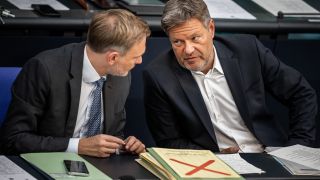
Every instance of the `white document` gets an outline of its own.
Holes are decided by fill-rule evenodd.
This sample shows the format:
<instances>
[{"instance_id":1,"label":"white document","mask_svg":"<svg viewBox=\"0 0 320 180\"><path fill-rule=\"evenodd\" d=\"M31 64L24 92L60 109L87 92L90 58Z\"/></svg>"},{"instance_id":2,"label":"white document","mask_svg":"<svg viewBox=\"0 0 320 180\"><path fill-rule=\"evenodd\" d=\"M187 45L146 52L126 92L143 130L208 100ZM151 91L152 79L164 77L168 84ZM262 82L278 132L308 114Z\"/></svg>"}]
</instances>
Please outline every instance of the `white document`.
<instances>
[{"instance_id":1,"label":"white document","mask_svg":"<svg viewBox=\"0 0 320 180\"><path fill-rule=\"evenodd\" d=\"M256 173L260 174L266 172L262 170L249 163L245 160L238 154L216 154L216 156L217 156L227 164L231 167L237 172L240 174L249 174Z\"/></svg>"},{"instance_id":2,"label":"white document","mask_svg":"<svg viewBox=\"0 0 320 180\"><path fill-rule=\"evenodd\" d=\"M56 0L6 0L9 2L14 5L20 9L27 10L32 10L31 5L32 4L46 4L50 5L53 9L58 10L68 10L70 9L58 1Z\"/></svg>"},{"instance_id":3,"label":"white document","mask_svg":"<svg viewBox=\"0 0 320 180\"><path fill-rule=\"evenodd\" d=\"M213 18L235 19L246 19L253 20L257 19L255 17L240 6L231 0L204 0L209 10L210 16Z\"/></svg>"},{"instance_id":4,"label":"white document","mask_svg":"<svg viewBox=\"0 0 320 180\"><path fill-rule=\"evenodd\" d=\"M312 148L300 145L292 145L294 146L285 147L268 153L279 158L297 163L307 167L315 169L320 170L320 149L318 148Z\"/></svg>"},{"instance_id":5,"label":"white document","mask_svg":"<svg viewBox=\"0 0 320 180\"><path fill-rule=\"evenodd\" d=\"M296 175L316 175L316 176L320 175L320 170L310 168L297 163L279 158L278 158L274 156L274 158L288 170L291 174Z\"/></svg>"},{"instance_id":6,"label":"white document","mask_svg":"<svg viewBox=\"0 0 320 180\"><path fill-rule=\"evenodd\" d=\"M319 11L318 11L303 1L301 0L251 0L268 11L275 16L277 16L279 11L281 11L284 13L319 13Z\"/></svg>"},{"instance_id":7,"label":"white document","mask_svg":"<svg viewBox=\"0 0 320 180\"><path fill-rule=\"evenodd\" d=\"M12 180L10 179L19 180L36 180L36 179L20 167L11 161L11 160L4 156L0 156L0 180Z\"/></svg>"},{"instance_id":8,"label":"white document","mask_svg":"<svg viewBox=\"0 0 320 180\"><path fill-rule=\"evenodd\" d=\"M279 149L283 147L268 146L266 148L265 146L264 152L269 153L271 152Z\"/></svg>"}]
</instances>

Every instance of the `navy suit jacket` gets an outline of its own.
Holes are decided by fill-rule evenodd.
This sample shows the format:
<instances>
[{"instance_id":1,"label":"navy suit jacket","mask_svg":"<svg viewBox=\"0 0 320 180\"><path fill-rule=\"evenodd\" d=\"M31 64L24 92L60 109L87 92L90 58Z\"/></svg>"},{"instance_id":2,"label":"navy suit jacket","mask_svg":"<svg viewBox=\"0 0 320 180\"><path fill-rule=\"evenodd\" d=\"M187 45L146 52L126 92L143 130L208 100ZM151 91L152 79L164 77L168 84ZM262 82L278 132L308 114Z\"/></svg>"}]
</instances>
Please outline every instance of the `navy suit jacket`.
<instances>
[{"instance_id":1,"label":"navy suit jacket","mask_svg":"<svg viewBox=\"0 0 320 180\"><path fill-rule=\"evenodd\" d=\"M265 146L278 145L302 144L311 146L315 138L315 119L317 111L316 93L310 86L300 73L283 63L279 60L253 36L245 35L230 35L226 36L216 36L214 40L214 44L229 87L241 116L245 124L252 133ZM144 97L147 121L152 134L158 146L164 147L175 148L209 149L213 151L219 151L212 122L198 86L190 71L181 67L178 63L172 50L170 50L148 64L147 68L143 71L144 83ZM289 129L285 134L280 130L276 128L272 115L266 105L266 92L268 92L283 104L289 108Z\"/></svg>"},{"instance_id":2,"label":"navy suit jacket","mask_svg":"<svg viewBox=\"0 0 320 180\"><path fill-rule=\"evenodd\" d=\"M82 78L83 56L85 43L79 43L69 44L59 48L43 52L34 57L26 63L13 85L12 90L12 100L7 113L6 119L1 128L1 148L3 153L10 154L15 154L31 152L62 151L66 151L69 140L73 135L78 113L80 95ZM103 132L110 135L122 137L125 123L125 110L124 106L128 95L131 81L131 74L125 77L120 77L108 75L103 88L104 125Z\"/></svg>"}]
</instances>

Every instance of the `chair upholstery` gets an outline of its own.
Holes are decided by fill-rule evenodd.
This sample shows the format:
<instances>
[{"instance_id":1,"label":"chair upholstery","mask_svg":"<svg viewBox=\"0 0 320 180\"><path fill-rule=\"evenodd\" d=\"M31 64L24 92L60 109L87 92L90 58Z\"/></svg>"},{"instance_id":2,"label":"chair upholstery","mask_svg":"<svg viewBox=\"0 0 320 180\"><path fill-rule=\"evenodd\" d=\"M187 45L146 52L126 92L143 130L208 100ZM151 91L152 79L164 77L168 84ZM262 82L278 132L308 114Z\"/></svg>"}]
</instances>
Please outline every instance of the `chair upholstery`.
<instances>
[{"instance_id":1,"label":"chair upholstery","mask_svg":"<svg viewBox=\"0 0 320 180\"><path fill-rule=\"evenodd\" d=\"M0 67L0 125L1 125L5 117L6 112L11 99L11 88L12 84L16 78L21 69L20 67Z\"/></svg>"}]
</instances>

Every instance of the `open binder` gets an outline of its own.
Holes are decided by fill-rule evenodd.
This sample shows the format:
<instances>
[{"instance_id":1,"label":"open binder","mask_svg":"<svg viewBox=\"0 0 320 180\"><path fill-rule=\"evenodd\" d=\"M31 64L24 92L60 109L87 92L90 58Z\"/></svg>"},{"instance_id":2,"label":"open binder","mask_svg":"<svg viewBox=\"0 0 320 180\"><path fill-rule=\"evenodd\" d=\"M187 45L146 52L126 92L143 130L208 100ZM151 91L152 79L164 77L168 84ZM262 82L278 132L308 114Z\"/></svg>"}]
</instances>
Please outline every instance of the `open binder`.
<instances>
[{"instance_id":1,"label":"open binder","mask_svg":"<svg viewBox=\"0 0 320 180\"><path fill-rule=\"evenodd\" d=\"M148 153L140 153L140 158L136 160L138 163L147 169L159 178L162 179L226 179L230 180L235 179L244 179L230 167L221 160L210 151L208 150L199 150L177 149L155 148L148 148Z\"/></svg>"}]
</instances>

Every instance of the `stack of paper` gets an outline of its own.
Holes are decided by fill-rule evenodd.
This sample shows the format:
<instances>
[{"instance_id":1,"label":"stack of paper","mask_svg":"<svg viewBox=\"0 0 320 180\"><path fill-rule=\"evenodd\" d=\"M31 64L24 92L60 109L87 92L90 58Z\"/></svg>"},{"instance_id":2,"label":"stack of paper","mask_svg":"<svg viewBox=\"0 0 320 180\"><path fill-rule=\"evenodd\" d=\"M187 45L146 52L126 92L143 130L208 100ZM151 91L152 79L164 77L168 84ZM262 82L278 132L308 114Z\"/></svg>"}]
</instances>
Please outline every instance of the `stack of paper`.
<instances>
[{"instance_id":1,"label":"stack of paper","mask_svg":"<svg viewBox=\"0 0 320 180\"><path fill-rule=\"evenodd\" d=\"M220 179L243 179L242 177L226 164L217 157L209 150L198 150L176 149L154 148L148 148L148 153L144 153L140 154L140 158L136 161L161 179L199 179L197 178L206 179L211 179L215 178Z\"/></svg>"},{"instance_id":2,"label":"stack of paper","mask_svg":"<svg viewBox=\"0 0 320 180\"><path fill-rule=\"evenodd\" d=\"M270 152L269 154L273 155L277 161L278 160L291 174L298 175L320 175L320 149L307 147L306 146L298 145L294 145L292 146L286 147Z\"/></svg>"},{"instance_id":3,"label":"stack of paper","mask_svg":"<svg viewBox=\"0 0 320 180\"><path fill-rule=\"evenodd\" d=\"M140 156L140 159L136 159L137 162L148 170L155 175L160 179L175 179L173 175L171 175L169 171L168 171L155 159L148 153L146 152L147 153L142 153L138 156Z\"/></svg>"},{"instance_id":4,"label":"stack of paper","mask_svg":"<svg viewBox=\"0 0 320 180\"><path fill-rule=\"evenodd\" d=\"M0 179L7 180L11 180L17 179L15 180L23 179L32 180L36 180L33 176L28 173L5 156L0 156Z\"/></svg>"},{"instance_id":5,"label":"stack of paper","mask_svg":"<svg viewBox=\"0 0 320 180\"><path fill-rule=\"evenodd\" d=\"M259 174L264 173L266 172L262 170L249 163L245 160L238 154L219 154L217 156L231 167L240 174L252 174L256 173Z\"/></svg>"}]
</instances>

